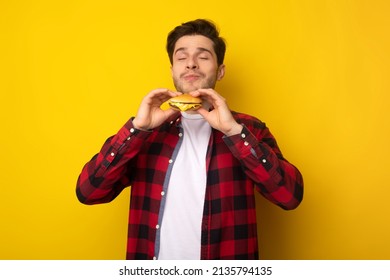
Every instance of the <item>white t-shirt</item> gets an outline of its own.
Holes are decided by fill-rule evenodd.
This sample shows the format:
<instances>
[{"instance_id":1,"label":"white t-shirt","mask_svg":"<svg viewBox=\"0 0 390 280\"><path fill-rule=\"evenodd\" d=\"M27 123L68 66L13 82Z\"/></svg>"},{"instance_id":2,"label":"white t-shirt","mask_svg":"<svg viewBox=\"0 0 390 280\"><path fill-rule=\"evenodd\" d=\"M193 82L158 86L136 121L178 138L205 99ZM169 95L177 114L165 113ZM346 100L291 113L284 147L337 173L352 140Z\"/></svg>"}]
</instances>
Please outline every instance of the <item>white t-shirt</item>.
<instances>
[{"instance_id":1,"label":"white t-shirt","mask_svg":"<svg viewBox=\"0 0 390 280\"><path fill-rule=\"evenodd\" d=\"M172 171L166 195L166 202L160 230L160 247L158 259L166 259L170 260L179 259L200 259L201 239L201 225L203 214L204 201L206 184L206 154L211 132L211 128L207 121L199 114L189 114L182 112L183 141L178 152Z\"/></svg>"}]
</instances>

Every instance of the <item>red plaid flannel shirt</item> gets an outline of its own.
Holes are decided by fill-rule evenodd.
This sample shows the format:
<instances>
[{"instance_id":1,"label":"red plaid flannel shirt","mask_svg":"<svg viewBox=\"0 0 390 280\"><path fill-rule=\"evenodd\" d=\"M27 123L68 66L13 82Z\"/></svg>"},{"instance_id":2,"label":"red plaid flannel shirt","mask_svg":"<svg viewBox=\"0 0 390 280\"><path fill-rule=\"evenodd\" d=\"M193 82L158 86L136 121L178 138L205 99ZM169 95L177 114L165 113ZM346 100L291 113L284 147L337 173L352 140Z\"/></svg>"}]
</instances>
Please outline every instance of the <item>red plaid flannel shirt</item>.
<instances>
[{"instance_id":1,"label":"red plaid flannel shirt","mask_svg":"<svg viewBox=\"0 0 390 280\"><path fill-rule=\"evenodd\" d=\"M303 197L303 181L300 172L284 158L274 138L264 123L249 115L233 112L235 119L244 126L240 134L228 137L216 130L212 130L206 158L207 168L207 182L203 217L201 225L201 259L258 259L258 249L254 190L258 191L271 202L287 210L297 208ZM76 191L78 199L84 204L93 204L111 202L126 186L131 186L131 197L128 234L127 259L156 259L159 248L159 223L163 216L164 195L172 166L174 162L175 148L181 139L180 115L176 115L159 127L149 132L141 131L134 128L130 119L117 134L107 139L100 152L85 165L78 179Z\"/></svg>"}]
</instances>

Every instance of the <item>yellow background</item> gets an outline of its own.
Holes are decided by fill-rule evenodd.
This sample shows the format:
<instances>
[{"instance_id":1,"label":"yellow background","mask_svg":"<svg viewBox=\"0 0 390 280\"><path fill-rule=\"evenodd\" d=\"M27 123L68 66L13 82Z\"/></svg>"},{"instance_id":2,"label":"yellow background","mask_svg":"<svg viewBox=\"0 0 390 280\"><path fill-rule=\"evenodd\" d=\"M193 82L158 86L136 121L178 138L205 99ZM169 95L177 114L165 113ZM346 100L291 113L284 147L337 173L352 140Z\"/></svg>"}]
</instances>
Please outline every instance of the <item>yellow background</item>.
<instances>
[{"instance_id":1,"label":"yellow background","mask_svg":"<svg viewBox=\"0 0 390 280\"><path fill-rule=\"evenodd\" d=\"M12 1L0 0L0 88L1 98L0 223L0 259L125 259L129 189L108 205L86 206L79 203L75 195L75 184L81 168L100 148L106 138L114 133L135 113L142 96L157 87L173 88L165 46L166 35L177 24L197 18L209 18L217 23L228 43L226 58L226 76L216 89L227 98L231 108L253 114L266 122L275 136L285 156L302 171L305 181L305 199L298 209L286 213L257 195L261 259L390 259L390 225L389 221L390 173L389 53L390 5L387 0L323 0L271 1L259 0L234 2L202 0L193 2L173 1L20 0Z\"/></svg>"}]
</instances>

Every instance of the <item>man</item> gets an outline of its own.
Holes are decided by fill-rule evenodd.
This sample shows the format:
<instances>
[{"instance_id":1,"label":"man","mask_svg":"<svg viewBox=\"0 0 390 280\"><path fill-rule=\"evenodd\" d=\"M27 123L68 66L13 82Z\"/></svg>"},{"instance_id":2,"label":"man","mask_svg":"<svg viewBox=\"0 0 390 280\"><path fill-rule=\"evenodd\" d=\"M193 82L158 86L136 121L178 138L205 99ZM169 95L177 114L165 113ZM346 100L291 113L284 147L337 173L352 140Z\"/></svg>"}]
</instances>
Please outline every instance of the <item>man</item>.
<instances>
[{"instance_id":1,"label":"man","mask_svg":"<svg viewBox=\"0 0 390 280\"><path fill-rule=\"evenodd\" d=\"M177 27L168 35L167 46L173 80L177 91L162 89L153 90L143 98L135 117L130 119L117 133L106 141L100 152L84 166L77 183L77 196L82 203L89 204L111 202L126 186L131 186L131 200L129 216L127 259L258 259L258 248L254 188L269 200L284 209L295 209L303 198L303 181L300 172L284 158L274 138L264 123L249 115L230 111L224 98L214 90L217 81L223 78L225 71L224 61L225 44L214 24L208 21L199 19L185 23ZM202 107L192 113L176 111L170 108L165 110L159 107L169 99L187 92L203 100Z\"/></svg>"}]
</instances>

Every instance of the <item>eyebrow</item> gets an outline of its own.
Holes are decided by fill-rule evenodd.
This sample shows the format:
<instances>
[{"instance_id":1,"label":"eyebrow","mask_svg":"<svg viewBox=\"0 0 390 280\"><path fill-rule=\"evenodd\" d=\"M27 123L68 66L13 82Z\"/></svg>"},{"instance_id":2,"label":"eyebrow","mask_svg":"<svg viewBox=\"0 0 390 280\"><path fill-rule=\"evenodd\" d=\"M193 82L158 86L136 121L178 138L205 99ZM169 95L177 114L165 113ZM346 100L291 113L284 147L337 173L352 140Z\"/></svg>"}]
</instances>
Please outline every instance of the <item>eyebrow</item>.
<instances>
[{"instance_id":1,"label":"eyebrow","mask_svg":"<svg viewBox=\"0 0 390 280\"><path fill-rule=\"evenodd\" d=\"M198 52L202 53L200 52L207 52L211 54L212 55L213 55L211 51L209 49L201 47L199 47L197 48ZM173 53L175 54L180 51L184 51L184 52L188 49L184 47L180 48L179 48Z\"/></svg>"}]
</instances>

